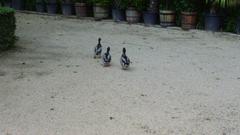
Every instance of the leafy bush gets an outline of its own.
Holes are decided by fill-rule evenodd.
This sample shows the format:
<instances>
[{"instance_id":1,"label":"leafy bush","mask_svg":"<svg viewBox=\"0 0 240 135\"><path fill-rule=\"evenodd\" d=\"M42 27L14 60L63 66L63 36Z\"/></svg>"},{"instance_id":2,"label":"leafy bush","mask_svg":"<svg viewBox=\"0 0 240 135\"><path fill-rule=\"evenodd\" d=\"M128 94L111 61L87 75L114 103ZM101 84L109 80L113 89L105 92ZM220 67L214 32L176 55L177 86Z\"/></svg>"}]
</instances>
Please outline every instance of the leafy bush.
<instances>
[{"instance_id":1,"label":"leafy bush","mask_svg":"<svg viewBox=\"0 0 240 135\"><path fill-rule=\"evenodd\" d=\"M125 1L127 0L113 0L113 3L112 4L113 8L120 9L126 9L127 8L127 4L129 4Z\"/></svg>"},{"instance_id":2,"label":"leafy bush","mask_svg":"<svg viewBox=\"0 0 240 135\"><path fill-rule=\"evenodd\" d=\"M113 0L91 0L88 2L95 4L99 4L103 6L110 6L112 1Z\"/></svg>"},{"instance_id":3,"label":"leafy bush","mask_svg":"<svg viewBox=\"0 0 240 135\"><path fill-rule=\"evenodd\" d=\"M126 0L128 1L128 5L127 3L128 7L135 7L137 10L142 11L145 9L147 4L147 0Z\"/></svg>"},{"instance_id":4,"label":"leafy bush","mask_svg":"<svg viewBox=\"0 0 240 135\"><path fill-rule=\"evenodd\" d=\"M175 5L173 3L175 2L172 0L160 0L160 4L159 8L162 10L175 10Z\"/></svg>"},{"instance_id":5,"label":"leafy bush","mask_svg":"<svg viewBox=\"0 0 240 135\"><path fill-rule=\"evenodd\" d=\"M14 14L15 16L15 11L13 9L4 7L0 7L0 48L1 50L6 49L9 47L13 46L16 40L15 34L16 24L15 25L16 21L15 18Z\"/></svg>"}]
</instances>

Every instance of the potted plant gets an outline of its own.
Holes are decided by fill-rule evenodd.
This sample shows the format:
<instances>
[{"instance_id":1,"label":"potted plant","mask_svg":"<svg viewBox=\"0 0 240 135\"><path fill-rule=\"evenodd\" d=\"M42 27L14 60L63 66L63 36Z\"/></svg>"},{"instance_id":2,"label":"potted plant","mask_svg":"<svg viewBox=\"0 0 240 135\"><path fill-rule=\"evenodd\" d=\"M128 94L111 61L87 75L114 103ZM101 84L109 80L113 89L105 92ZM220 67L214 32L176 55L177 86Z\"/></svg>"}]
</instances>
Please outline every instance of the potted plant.
<instances>
[{"instance_id":1,"label":"potted plant","mask_svg":"<svg viewBox=\"0 0 240 135\"><path fill-rule=\"evenodd\" d=\"M147 3L143 5L149 5L147 9L143 14L143 18L145 26L146 25L153 25L157 23L158 17L158 7L159 3L158 5L158 0L150 0L148 4Z\"/></svg>"},{"instance_id":2,"label":"potted plant","mask_svg":"<svg viewBox=\"0 0 240 135\"><path fill-rule=\"evenodd\" d=\"M45 4L44 0L36 0L36 11L39 12L45 12Z\"/></svg>"},{"instance_id":3,"label":"potted plant","mask_svg":"<svg viewBox=\"0 0 240 135\"><path fill-rule=\"evenodd\" d=\"M24 0L12 0L12 8L16 9L17 10L23 10L24 2Z\"/></svg>"},{"instance_id":4,"label":"potted plant","mask_svg":"<svg viewBox=\"0 0 240 135\"><path fill-rule=\"evenodd\" d=\"M94 8L93 6L93 10L94 18L99 19L104 19L109 17L109 7L111 4L111 0L91 0L91 3L92 1Z\"/></svg>"},{"instance_id":5,"label":"potted plant","mask_svg":"<svg viewBox=\"0 0 240 135\"><path fill-rule=\"evenodd\" d=\"M57 1L55 0L46 0L47 8L47 12L50 14L56 14L57 12Z\"/></svg>"},{"instance_id":6,"label":"potted plant","mask_svg":"<svg viewBox=\"0 0 240 135\"><path fill-rule=\"evenodd\" d=\"M112 7L112 14L113 20L117 22L120 21L125 21L125 10L127 6L127 1L125 0L113 0Z\"/></svg>"},{"instance_id":7,"label":"potted plant","mask_svg":"<svg viewBox=\"0 0 240 135\"><path fill-rule=\"evenodd\" d=\"M182 29L187 30L196 28L197 20L196 4L194 3L197 1L191 0L177 0L179 1L175 1L176 10L177 10L179 14L180 12L181 20L181 25Z\"/></svg>"},{"instance_id":8,"label":"potted plant","mask_svg":"<svg viewBox=\"0 0 240 135\"><path fill-rule=\"evenodd\" d=\"M128 23L133 24L131 23L136 23L140 22L141 15L141 11L143 10L145 5L144 4L144 0L129 0L128 3L128 7L126 11L126 19Z\"/></svg>"},{"instance_id":9,"label":"potted plant","mask_svg":"<svg viewBox=\"0 0 240 135\"><path fill-rule=\"evenodd\" d=\"M173 26L176 24L176 12L172 9L174 9L173 2L172 0L162 0L160 6L159 14L160 20L160 24L162 27L166 27Z\"/></svg>"},{"instance_id":10,"label":"potted plant","mask_svg":"<svg viewBox=\"0 0 240 135\"><path fill-rule=\"evenodd\" d=\"M73 4L72 0L61 0L62 14L65 15L72 15L73 8Z\"/></svg>"},{"instance_id":11,"label":"potted plant","mask_svg":"<svg viewBox=\"0 0 240 135\"><path fill-rule=\"evenodd\" d=\"M86 17L87 15L87 5L85 1L86 0L76 0L75 3L75 10L77 17Z\"/></svg>"},{"instance_id":12,"label":"potted plant","mask_svg":"<svg viewBox=\"0 0 240 135\"><path fill-rule=\"evenodd\" d=\"M208 10L206 14L205 15L205 30L214 31L219 31L222 23L221 19L220 10L220 5L221 1L219 4L219 1L213 0L209 0L207 1L206 2L207 8Z\"/></svg>"}]
</instances>

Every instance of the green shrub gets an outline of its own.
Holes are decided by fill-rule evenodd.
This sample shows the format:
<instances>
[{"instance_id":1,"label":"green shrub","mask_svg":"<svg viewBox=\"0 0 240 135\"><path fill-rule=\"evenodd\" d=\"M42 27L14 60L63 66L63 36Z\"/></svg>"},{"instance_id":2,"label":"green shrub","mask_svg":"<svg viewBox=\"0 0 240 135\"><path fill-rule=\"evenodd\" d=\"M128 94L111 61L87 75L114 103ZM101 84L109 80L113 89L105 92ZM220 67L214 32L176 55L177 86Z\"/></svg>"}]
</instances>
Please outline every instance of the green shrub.
<instances>
[{"instance_id":1,"label":"green shrub","mask_svg":"<svg viewBox=\"0 0 240 135\"><path fill-rule=\"evenodd\" d=\"M13 46L16 40L15 33L16 26L15 22L16 24L15 15L15 11L13 9L4 7L0 7L0 50L7 49L9 47Z\"/></svg>"}]
</instances>

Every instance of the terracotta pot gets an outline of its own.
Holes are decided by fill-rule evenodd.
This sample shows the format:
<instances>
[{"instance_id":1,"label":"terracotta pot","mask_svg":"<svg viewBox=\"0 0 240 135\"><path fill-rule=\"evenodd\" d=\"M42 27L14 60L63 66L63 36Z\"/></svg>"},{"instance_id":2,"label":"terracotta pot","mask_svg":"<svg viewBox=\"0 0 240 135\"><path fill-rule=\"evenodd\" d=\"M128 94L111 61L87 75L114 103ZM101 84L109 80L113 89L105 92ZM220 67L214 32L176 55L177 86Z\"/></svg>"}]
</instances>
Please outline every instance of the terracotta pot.
<instances>
[{"instance_id":1,"label":"terracotta pot","mask_svg":"<svg viewBox=\"0 0 240 135\"><path fill-rule=\"evenodd\" d=\"M195 29L196 28L197 14L196 12L181 12L181 18L182 16L181 20L182 24L182 29L187 30L191 29Z\"/></svg>"},{"instance_id":2,"label":"terracotta pot","mask_svg":"<svg viewBox=\"0 0 240 135\"><path fill-rule=\"evenodd\" d=\"M87 7L86 3L75 3L75 9L77 17L86 17L87 15Z\"/></svg>"},{"instance_id":3,"label":"terracotta pot","mask_svg":"<svg viewBox=\"0 0 240 135\"><path fill-rule=\"evenodd\" d=\"M99 5L100 4L96 4L94 7L93 12L94 10L94 18L99 19L104 19L109 17L109 11L107 7Z\"/></svg>"},{"instance_id":4,"label":"terracotta pot","mask_svg":"<svg viewBox=\"0 0 240 135\"><path fill-rule=\"evenodd\" d=\"M141 15L135 8L131 7L127 9L126 12L126 19L128 23L133 24L131 23L136 23L140 22L140 19Z\"/></svg>"},{"instance_id":5,"label":"terracotta pot","mask_svg":"<svg viewBox=\"0 0 240 135\"><path fill-rule=\"evenodd\" d=\"M176 22L176 12L175 11L165 10L160 10L159 14L160 16L160 24L163 28L164 27L174 26Z\"/></svg>"}]
</instances>

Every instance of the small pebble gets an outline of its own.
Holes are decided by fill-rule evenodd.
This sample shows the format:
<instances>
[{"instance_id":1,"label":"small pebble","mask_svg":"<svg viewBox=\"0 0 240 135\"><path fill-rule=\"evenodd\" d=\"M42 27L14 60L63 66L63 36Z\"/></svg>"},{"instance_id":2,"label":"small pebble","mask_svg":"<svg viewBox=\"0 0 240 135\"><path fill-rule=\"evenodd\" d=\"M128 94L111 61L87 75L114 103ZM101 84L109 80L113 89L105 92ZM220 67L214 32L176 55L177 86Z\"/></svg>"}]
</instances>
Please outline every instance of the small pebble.
<instances>
[{"instance_id":1,"label":"small pebble","mask_svg":"<svg viewBox=\"0 0 240 135\"><path fill-rule=\"evenodd\" d=\"M111 120L115 119L113 117L109 117L110 121Z\"/></svg>"},{"instance_id":2,"label":"small pebble","mask_svg":"<svg viewBox=\"0 0 240 135\"><path fill-rule=\"evenodd\" d=\"M49 109L52 111L55 109L53 108Z\"/></svg>"},{"instance_id":3,"label":"small pebble","mask_svg":"<svg viewBox=\"0 0 240 135\"><path fill-rule=\"evenodd\" d=\"M22 65L25 65L27 63L23 62L22 61Z\"/></svg>"}]
</instances>

